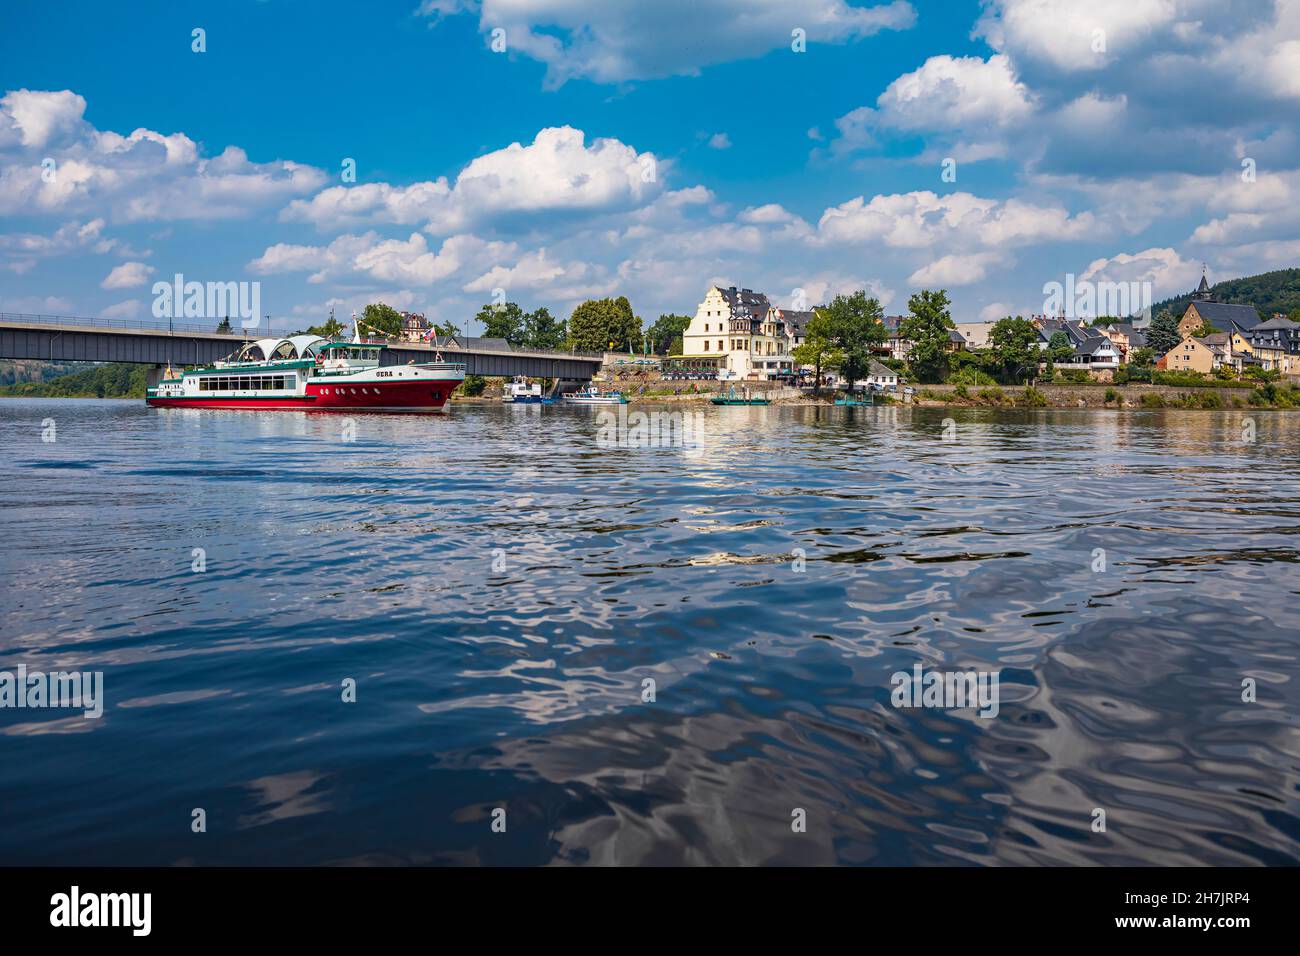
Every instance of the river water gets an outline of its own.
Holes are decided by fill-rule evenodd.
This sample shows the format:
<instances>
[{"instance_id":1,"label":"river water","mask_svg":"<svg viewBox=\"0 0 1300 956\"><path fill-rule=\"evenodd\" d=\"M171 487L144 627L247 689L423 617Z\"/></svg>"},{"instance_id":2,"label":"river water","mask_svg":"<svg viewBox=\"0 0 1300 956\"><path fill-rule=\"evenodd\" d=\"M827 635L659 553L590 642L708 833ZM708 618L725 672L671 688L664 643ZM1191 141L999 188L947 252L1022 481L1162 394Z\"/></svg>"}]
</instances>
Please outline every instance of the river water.
<instances>
[{"instance_id":1,"label":"river water","mask_svg":"<svg viewBox=\"0 0 1300 956\"><path fill-rule=\"evenodd\" d=\"M149 409L138 401L12 400L0 401L0 670L103 672L102 717L70 709L0 707L0 864L1154 864L1300 863L1300 577L1298 570L1300 412L709 407L684 448L607 448L594 409L458 406L439 416L357 416ZM896 706L893 674L924 671L998 676L998 709Z\"/></svg>"}]
</instances>

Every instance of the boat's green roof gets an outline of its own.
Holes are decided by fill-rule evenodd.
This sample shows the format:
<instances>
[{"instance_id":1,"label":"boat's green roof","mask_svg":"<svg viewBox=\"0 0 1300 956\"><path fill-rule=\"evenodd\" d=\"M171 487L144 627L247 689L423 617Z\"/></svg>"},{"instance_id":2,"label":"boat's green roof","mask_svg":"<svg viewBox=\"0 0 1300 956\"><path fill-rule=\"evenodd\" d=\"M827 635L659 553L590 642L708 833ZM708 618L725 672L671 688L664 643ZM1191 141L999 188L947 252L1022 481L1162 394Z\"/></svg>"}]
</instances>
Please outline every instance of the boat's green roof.
<instances>
[{"instance_id":1,"label":"boat's green roof","mask_svg":"<svg viewBox=\"0 0 1300 956\"><path fill-rule=\"evenodd\" d=\"M185 375L216 375L239 376L274 373L283 370L306 367L314 367L315 361L310 359L293 360L268 362L260 362L228 366L223 368L208 367L186 371Z\"/></svg>"},{"instance_id":2,"label":"boat's green roof","mask_svg":"<svg viewBox=\"0 0 1300 956\"><path fill-rule=\"evenodd\" d=\"M316 347L317 351L339 348L366 348L385 349L389 345L378 343L360 343L340 341L334 341Z\"/></svg>"}]
</instances>

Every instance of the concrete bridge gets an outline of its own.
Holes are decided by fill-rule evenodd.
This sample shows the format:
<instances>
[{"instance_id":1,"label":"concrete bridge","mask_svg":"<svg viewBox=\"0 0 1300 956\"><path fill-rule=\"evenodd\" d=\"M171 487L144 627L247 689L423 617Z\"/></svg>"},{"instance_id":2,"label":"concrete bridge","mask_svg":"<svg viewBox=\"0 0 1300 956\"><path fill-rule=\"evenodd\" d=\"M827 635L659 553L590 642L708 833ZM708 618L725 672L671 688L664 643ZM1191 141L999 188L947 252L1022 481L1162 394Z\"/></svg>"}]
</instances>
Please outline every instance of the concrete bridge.
<instances>
[{"instance_id":1,"label":"concrete bridge","mask_svg":"<svg viewBox=\"0 0 1300 956\"><path fill-rule=\"evenodd\" d=\"M206 365L229 356L246 341L278 335L261 329L238 330L232 333L217 333L212 326L165 320L137 321L0 313L0 358L60 361L122 362L156 365ZM471 338L440 338L437 345L392 341L384 351L381 365L404 364L411 360L429 362L437 351L446 360L466 363L466 374L509 377L517 375L581 382L590 381L602 366L601 354L513 349L497 344L486 345Z\"/></svg>"}]
</instances>

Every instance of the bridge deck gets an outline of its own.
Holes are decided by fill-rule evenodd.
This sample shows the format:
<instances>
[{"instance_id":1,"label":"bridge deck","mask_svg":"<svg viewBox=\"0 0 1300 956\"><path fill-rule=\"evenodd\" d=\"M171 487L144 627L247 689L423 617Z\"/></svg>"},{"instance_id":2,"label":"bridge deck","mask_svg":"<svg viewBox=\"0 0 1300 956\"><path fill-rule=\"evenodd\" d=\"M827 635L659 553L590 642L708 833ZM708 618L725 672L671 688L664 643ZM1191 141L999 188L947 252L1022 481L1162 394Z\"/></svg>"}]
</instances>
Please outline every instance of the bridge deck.
<instances>
[{"instance_id":1,"label":"bridge deck","mask_svg":"<svg viewBox=\"0 0 1300 956\"><path fill-rule=\"evenodd\" d=\"M254 328L225 334L193 323L133 321L56 316L21 315L0 313L0 358L63 361L123 362L150 364L205 365L227 357L245 341L269 336ZM465 362L468 374L508 377L518 375L576 380L589 380L600 368L602 356L588 354L554 351L488 349L455 345L390 341L385 352L384 364L426 361L439 351L445 359Z\"/></svg>"}]
</instances>

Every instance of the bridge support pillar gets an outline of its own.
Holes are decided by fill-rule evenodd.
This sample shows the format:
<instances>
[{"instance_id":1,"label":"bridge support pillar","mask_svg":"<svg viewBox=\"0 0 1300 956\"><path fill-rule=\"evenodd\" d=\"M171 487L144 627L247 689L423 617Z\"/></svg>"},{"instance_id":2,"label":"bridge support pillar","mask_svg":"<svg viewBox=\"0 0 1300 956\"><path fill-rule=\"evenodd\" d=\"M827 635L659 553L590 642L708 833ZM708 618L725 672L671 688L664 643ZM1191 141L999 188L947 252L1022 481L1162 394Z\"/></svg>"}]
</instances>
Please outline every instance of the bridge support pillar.
<instances>
[{"instance_id":1,"label":"bridge support pillar","mask_svg":"<svg viewBox=\"0 0 1300 956\"><path fill-rule=\"evenodd\" d=\"M156 387L162 379L163 369L162 365L154 365L146 370L146 385L151 388Z\"/></svg>"},{"instance_id":2,"label":"bridge support pillar","mask_svg":"<svg viewBox=\"0 0 1300 956\"><path fill-rule=\"evenodd\" d=\"M580 379L556 378L551 390L550 397L556 397L564 393L576 391L587 387L590 383L591 379Z\"/></svg>"}]
</instances>

